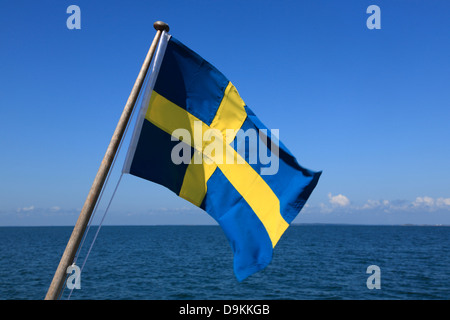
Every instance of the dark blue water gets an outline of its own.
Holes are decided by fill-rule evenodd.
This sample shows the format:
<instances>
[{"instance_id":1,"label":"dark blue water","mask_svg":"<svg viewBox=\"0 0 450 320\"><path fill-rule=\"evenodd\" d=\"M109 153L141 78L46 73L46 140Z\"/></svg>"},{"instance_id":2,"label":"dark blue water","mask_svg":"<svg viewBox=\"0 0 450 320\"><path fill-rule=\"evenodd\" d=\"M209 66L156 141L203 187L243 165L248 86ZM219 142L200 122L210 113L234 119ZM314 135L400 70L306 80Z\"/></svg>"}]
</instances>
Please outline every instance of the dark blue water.
<instances>
[{"instance_id":1,"label":"dark blue water","mask_svg":"<svg viewBox=\"0 0 450 320\"><path fill-rule=\"evenodd\" d=\"M73 291L71 299L268 299L356 299L360 300L397 299L450 299L450 227L399 226L298 225L290 227L277 245L272 262L266 269L240 283L235 278L233 273L231 248L219 226L103 226L81 276L81 289ZM0 299L43 299L71 233L73 227L1 227L0 232ZM380 269L381 288L369 290L366 284L368 276L366 270L369 265L377 265ZM77 265L81 265L84 258L82 251ZM88 238L83 251L87 251L90 243ZM69 290L65 289L62 299L67 298ZM94 227L90 232L91 236L96 232Z\"/></svg>"}]
</instances>

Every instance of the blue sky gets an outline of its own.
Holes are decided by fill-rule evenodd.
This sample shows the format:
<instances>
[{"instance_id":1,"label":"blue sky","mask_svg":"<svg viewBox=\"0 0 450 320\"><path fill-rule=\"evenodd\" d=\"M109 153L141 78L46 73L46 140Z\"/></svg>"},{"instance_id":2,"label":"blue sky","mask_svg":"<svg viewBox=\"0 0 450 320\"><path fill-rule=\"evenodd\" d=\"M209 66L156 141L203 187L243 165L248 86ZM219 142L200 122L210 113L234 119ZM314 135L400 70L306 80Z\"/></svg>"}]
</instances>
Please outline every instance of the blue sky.
<instances>
[{"instance_id":1,"label":"blue sky","mask_svg":"<svg viewBox=\"0 0 450 320\"><path fill-rule=\"evenodd\" d=\"M208 60L226 75L238 89L241 96L268 128L279 129L281 139L303 166L313 170L323 170L322 176L306 207L294 222L386 224L407 223L432 224L450 224L450 30L447 17L450 7L448 1L365 0L343 1L208 1L204 0L150 1L8 1L0 2L0 182L0 225L74 225L155 32L153 22L161 19L170 25L171 34ZM158 185L128 175L123 178L106 219L105 224L180 224L214 223L207 214ZM125 141L96 217L100 218L119 175L134 121ZM81 8L81 30L68 30L66 8L73 3ZM368 5L379 5L381 12L381 29L369 30L366 25Z\"/></svg>"}]
</instances>

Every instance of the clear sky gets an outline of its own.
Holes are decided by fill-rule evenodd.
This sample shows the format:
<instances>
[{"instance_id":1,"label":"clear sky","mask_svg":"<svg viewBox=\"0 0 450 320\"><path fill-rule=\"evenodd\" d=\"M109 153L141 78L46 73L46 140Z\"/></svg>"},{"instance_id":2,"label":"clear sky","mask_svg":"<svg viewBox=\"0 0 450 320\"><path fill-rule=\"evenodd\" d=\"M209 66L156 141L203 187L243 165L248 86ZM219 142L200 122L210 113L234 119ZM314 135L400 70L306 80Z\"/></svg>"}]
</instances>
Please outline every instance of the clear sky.
<instances>
[{"instance_id":1,"label":"clear sky","mask_svg":"<svg viewBox=\"0 0 450 320\"><path fill-rule=\"evenodd\" d=\"M407 223L432 224L450 224L450 30L448 22L450 3L446 0L425 1L395 0L323 0L267 1L263 0L95 1L22 1L2 0L0 7L0 225L74 225L91 185L154 34L153 21L162 20L170 24L170 33L213 64L232 81L245 101L267 127L279 130L281 139L303 166L313 170L323 170L322 176L306 207L294 222L386 224ZM170 224L214 223L209 215L160 186L129 175L123 177L104 224ZM117 180L133 127L134 120L118 159L100 208L104 207ZM68 5L77 4L81 10L81 29L69 30L66 25ZM365 23L371 15L365 12L370 4L381 8L381 29L369 29ZM104 211L98 210L96 217L100 218Z\"/></svg>"}]
</instances>

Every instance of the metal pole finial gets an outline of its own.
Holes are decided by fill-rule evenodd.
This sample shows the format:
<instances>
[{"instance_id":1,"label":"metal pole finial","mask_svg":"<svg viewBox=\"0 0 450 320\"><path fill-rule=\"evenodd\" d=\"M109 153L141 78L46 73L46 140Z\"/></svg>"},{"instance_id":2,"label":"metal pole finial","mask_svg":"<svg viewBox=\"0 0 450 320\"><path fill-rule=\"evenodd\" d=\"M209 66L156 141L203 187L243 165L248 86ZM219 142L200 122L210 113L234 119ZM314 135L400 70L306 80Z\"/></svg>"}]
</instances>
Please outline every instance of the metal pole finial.
<instances>
[{"instance_id":1,"label":"metal pole finial","mask_svg":"<svg viewBox=\"0 0 450 320\"><path fill-rule=\"evenodd\" d=\"M162 21L156 21L153 25L156 30L164 31L164 29L167 33L170 29L168 24Z\"/></svg>"}]
</instances>

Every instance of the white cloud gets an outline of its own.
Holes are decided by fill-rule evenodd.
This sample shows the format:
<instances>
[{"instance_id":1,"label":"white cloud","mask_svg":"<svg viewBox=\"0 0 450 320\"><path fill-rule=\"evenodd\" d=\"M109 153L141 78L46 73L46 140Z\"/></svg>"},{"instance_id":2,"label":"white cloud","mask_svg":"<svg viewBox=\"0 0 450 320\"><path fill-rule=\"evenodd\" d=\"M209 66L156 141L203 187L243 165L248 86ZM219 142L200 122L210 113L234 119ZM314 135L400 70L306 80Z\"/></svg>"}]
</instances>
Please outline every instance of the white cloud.
<instances>
[{"instance_id":1,"label":"white cloud","mask_svg":"<svg viewBox=\"0 0 450 320\"><path fill-rule=\"evenodd\" d=\"M347 196L341 194L335 195L328 193L328 202L324 202L316 204L309 204L307 207L307 212L310 213L318 212L326 214L341 213L345 211L347 213L371 213L378 212L393 213L424 212L445 212L450 211L450 198L439 197L441 198L435 198L427 196L420 196L413 200L388 200L384 199L376 200L369 199L365 203L361 204L352 203Z\"/></svg>"},{"instance_id":2,"label":"white cloud","mask_svg":"<svg viewBox=\"0 0 450 320\"><path fill-rule=\"evenodd\" d=\"M381 206L381 202L378 200L370 200L370 199L360 208L363 209L371 209L376 208Z\"/></svg>"},{"instance_id":3,"label":"white cloud","mask_svg":"<svg viewBox=\"0 0 450 320\"><path fill-rule=\"evenodd\" d=\"M415 207L433 207L435 202L433 198L426 196L422 197L417 197L413 203L411 204Z\"/></svg>"},{"instance_id":4,"label":"white cloud","mask_svg":"<svg viewBox=\"0 0 450 320\"><path fill-rule=\"evenodd\" d=\"M394 203L396 202L395 200L392 204L389 200L370 200L370 199L362 206L357 208L364 210L373 209L382 209L384 210L396 207L398 207L398 205Z\"/></svg>"},{"instance_id":5,"label":"white cloud","mask_svg":"<svg viewBox=\"0 0 450 320\"><path fill-rule=\"evenodd\" d=\"M450 207L450 198L440 198L436 199L436 205L439 207Z\"/></svg>"},{"instance_id":6,"label":"white cloud","mask_svg":"<svg viewBox=\"0 0 450 320\"><path fill-rule=\"evenodd\" d=\"M450 225L450 197L439 197L421 196L407 200L397 199L381 199L375 200L371 199L359 202L350 201L349 198L341 194L334 195L331 193L327 193L327 201L316 203L310 202L303 215L298 218L298 222L327 223L374 224L401 224Z\"/></svg>"},{"instance_id":7,"label":"white cloud","mask_svg":"<svg viewBox=\"0 0 450 320\"><path fill-rule=\"evenodd\" d=\"M32 206L19 208L15 211L20 212L26 212L33 211L35 209L34 205L30 205Z\"/></svg>"},{"instance_id":8,"label":"white cloud","mask_svg":"<svg viewBox=\"0 0 450 320\"><path fill-rule=\"evenodd\" d=\"M363 205L358 207L354 207L354 209L370 210L373 209L382 210L386 212L401 211L416 211L418 210L426 212L429 211L435 211L441 209L450 209L450 198L445 198L441 197L436 199L428 196L418 196L414 201L396 200L391 201L387 200L369 200Z\"/></svg>"},{"instance_id":9,"label":"white cloud","mask_svg":"<svg viewBox=\"0 0 450 320\"><path fill-rule=\"evenodd\" d=\"M342 207L350 205L350 200L345 196L341 194L334 196L333 197L331 193L328 194L329 202L333 205L342 206Z\"/></svg>"},{"instance_id":10,"label":"white cloud","mask_svg":"<svg viewBox=\"0 0 450 320\"><path fill-rule=\"evenodd\" d=\"M445 198L441 197L436 199L433 198L428 196L423 196L425 197L417 197L412 204L413 207L423 209L450 209L450 198Z\"/></svg>"}]
</instances>

